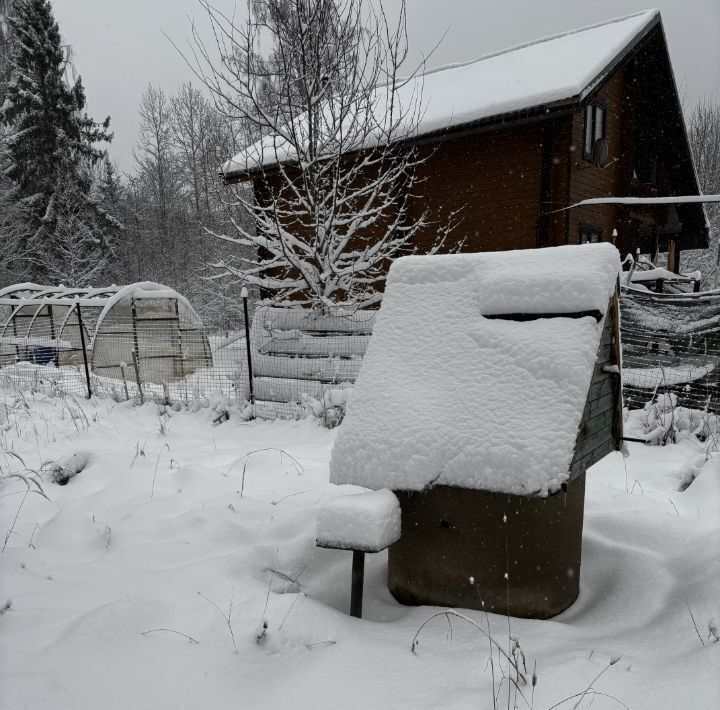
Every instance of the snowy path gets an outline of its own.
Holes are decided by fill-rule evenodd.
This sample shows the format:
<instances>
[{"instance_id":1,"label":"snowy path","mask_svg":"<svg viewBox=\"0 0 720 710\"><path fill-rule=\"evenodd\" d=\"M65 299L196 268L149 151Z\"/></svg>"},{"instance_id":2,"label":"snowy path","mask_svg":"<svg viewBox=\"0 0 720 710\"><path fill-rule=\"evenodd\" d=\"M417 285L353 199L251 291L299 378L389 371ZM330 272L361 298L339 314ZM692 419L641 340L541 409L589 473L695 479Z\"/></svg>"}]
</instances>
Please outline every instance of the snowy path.
<instances>
[{"instance_id":1,"label":"snowy path","mask_svg":"<svg viewBox=\"0 0 720 710\"><path fill-rule=\"evenodd\" d=\"M492 682L487 643L474 628L454 622L451 639L444 619L436 619L423 631L416 655L409 649L416 630L437 609L401 607L385 587L385 553L367 556L364 620L349 618L350 554L315 548L315 518L322 499L339 493L328 485L328 459L335 433L310 422L230 422L214 428L204 412L159 416L157 407L28 397L24 403L8 391L0 392L0 450L15 450L30 468L78 449L91 452L90 465L64 488L45 481L51 503L36 495L27 496L0 560L0 602L13 601L0 620L0 708L110 709L147 708L451 708L492 707ZM585 688L614 658L621 657L594 685L595 690L615 696L631 709L712 708L720 697L720 644L701 645L690 618L688 604L704 638L710 618L720 619L720 459L710 461L686 492L677 493L684 465L697 462L699 452L687 443L662 449L631 445L626 474L621 455L612 455L589 472L581 596L567 612L549 621L511 620L513 635L519 638L530 668L538 662L533 708L545 708ZM12 526L24 488L18 481L0 481L0 542ZM578 707L615 708L622 706L607 697L589 693ZM507 642L507 619L490 616L491 629L500 642ZM0 455L2 471L22 468L17 460ZM231 604L234 642L225 619ZM530 703L531 687L522 688Z\"/></svg>"}]
</instances>

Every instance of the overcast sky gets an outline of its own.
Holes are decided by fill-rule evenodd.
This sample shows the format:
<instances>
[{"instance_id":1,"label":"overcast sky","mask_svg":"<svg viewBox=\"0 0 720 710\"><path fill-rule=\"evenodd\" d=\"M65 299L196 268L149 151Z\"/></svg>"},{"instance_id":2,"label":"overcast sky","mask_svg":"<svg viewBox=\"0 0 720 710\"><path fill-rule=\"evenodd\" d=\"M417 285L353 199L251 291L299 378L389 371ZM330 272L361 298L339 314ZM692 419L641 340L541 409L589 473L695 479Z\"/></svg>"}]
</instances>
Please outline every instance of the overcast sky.
<instances>
[{"instance_id":1,"label":"overcast sky","mask_svg":"<svg viewBox=\"0 0 720 710\"><path fill-rule=\"evenodd\" d=\"M64 38L73 46L75 64L86 88L89 112L98 120L110 114L115 136L110 152L123 170L132 170L132 150L137 134L137 104L149 82L172 93L181 82L191 80L192 76L182 58L162 33L169 35L180 45L186 44L192 17L202 24L203 11L196 0L51 0ZM429 53L445 32L445 38L430 60L429 67L469 60L495 50L543 36L647 9L648 0L407 0L410 43L415 59ZM662 0L653 4L661 9L676 79L688 105L694 105L701 97L720 97L720 0ZM214 0L217 7L230 10L236 4L230 0ZM389 9L396 8L400 0L382 0Z\"/></svg>"}]
</instances>

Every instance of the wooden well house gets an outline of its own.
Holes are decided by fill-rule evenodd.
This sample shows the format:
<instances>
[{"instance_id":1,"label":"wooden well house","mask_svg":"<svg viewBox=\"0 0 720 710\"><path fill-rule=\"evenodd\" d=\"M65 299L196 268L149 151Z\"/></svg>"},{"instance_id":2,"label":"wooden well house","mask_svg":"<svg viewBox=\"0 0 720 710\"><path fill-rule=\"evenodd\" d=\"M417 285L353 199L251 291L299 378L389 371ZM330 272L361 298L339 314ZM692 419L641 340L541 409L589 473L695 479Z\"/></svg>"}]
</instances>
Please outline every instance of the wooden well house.
<instances>
[{"instance_id":1,"label":"wooden well house","mask_svg":"<svg viewBox=\"0 0 720 710\"><path fill-rule=\"evenodd\" d=\"M617 292L619 254L607 243L487 254L406 257L393 263L372 338L331 455L331 480L375 489L390 488L401 501L402 537L389 548L388 588L401 603L470 607L521 617L548 618L568 608L579 592L586 469L621 445L622 421Z\"/></svg>"}]
</instances>

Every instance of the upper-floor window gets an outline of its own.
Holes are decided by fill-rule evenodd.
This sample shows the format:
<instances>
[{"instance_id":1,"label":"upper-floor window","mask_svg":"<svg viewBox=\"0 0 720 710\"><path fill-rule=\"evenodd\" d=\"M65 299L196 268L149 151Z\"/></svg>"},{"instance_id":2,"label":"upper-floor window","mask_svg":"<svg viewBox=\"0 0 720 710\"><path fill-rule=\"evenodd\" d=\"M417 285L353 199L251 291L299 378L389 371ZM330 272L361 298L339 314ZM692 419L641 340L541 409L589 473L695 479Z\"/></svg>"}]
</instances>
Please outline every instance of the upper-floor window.
<instances>
[{"instance_id":1,"label":"upper-floor window","mask_svg":"<svg viewBox=\"0 0 720 710\"><path fill-rule=\"evenodd\" d=\"M597 243L602 241L602 229L592 225L580 224L580 244Z\"/></svg>"},{"instance_id":2,"label":"upper-floor window","mask_svg":"<svg viewBox=\"0 0 720 710\"><path fill-rule=\"evenodd\" d=\"M588 159L593 159L593 149L598 140L606 138L606 108L598 102L592 102L587 104L585 111L584 155Z\"/></svg>"}]
</instances>

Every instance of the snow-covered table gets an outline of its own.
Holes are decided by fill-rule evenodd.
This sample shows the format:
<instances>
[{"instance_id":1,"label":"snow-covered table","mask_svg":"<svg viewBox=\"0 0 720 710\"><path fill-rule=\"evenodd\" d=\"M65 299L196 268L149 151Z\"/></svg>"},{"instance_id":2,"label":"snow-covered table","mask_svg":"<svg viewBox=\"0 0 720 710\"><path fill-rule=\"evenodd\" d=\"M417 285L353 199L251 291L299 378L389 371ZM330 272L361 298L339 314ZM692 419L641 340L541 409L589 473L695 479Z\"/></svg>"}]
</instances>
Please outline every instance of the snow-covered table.
<instances>
[{"instance_id":1,"label":"snow-covered table","mask_svg":"<svg viewBox=\"0 0 720 710\"><path fill-rule=\"evenodd\" d=\"M364 556L366 552L374 553L384 550L400 538L401 530L400 504L397 498L390 490L383 489L375 491L338 496L324 503L318 512L316 545L320 547L353 551L352 577L350 614L358 618L362 617L362 603L364 576Z\"/></svg>"}]
</instances>

